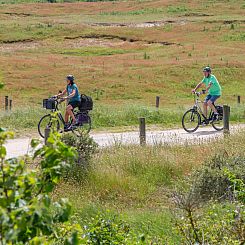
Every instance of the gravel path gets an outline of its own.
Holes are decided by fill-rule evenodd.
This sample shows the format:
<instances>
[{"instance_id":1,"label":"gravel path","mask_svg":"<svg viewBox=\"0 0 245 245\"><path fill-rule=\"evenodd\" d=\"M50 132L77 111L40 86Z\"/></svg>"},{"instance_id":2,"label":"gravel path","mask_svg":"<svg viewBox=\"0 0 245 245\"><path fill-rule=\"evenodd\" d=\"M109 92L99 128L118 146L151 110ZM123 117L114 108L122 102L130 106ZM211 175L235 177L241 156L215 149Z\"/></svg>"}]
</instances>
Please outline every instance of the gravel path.
<instances>
[{"instance_id":1,"label":"gravel path","mask_svg":"<svg viewBox=\"0 0 245 245\"><path fill-rule=\"evenodd\" d=\"M223 131L219 132L210 127L204 127L199 129L194 133L186 133L183 129L179 129L159 131L147 131L146 138L146 143L150 145L159 144L168 144L172 145L177 144L198 144L204 142L211 141L223 137ZM124 145L127 144L139 144L139 132L125 132L121 133L96 133L91 135L100 147L107 147L120 144ZM17 157L29 153L31 149L30 144L31 138L19 138L17 139L9 140L5 145L7 149L7 158ZM231 134L241 129L245 128L244 124L237 126L231 126Z\"/></svg>"}]
</instances>

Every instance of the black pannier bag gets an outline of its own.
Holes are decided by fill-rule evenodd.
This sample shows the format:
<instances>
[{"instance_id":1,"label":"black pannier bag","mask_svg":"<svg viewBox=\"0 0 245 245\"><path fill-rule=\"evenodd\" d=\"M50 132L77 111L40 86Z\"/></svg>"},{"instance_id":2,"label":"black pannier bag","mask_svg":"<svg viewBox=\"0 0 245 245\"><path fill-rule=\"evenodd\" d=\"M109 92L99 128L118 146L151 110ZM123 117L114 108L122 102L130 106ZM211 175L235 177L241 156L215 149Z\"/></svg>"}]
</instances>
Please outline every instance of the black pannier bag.
<instances>
[{"instance_id":1,"label":"black pannier bag","mask_svg":"<svg viewBox=\"0 0 245 245\"><path fill-rule=\"evenodd\" d=\"M43 108L50 109L51 110L55 109L55 100L51 99L44 99L43 102Z\"/></svg>"},{"instance_id":2,"label":"black pannier bag","mask_svg":"<svg viewBox=\"0 0 245 245\"><path fill-rule=\"evenodd\" d=\"M216 107L217 111L219 114L219 115L223 116L223 106L217 105Z\"/></svg>"},{"instance_id":3,"label":"black pannier bag","mask_svg":"<svg viewBox=\"0 0 245 245\"><path fill-rule=\"evenodd\" d=\"M91 97L89 96L87 96L83 94L81 94L81 102L79 108L81 111L85 111L92 110L93 108L93 101Z\"/></svg>"}]
</instances>

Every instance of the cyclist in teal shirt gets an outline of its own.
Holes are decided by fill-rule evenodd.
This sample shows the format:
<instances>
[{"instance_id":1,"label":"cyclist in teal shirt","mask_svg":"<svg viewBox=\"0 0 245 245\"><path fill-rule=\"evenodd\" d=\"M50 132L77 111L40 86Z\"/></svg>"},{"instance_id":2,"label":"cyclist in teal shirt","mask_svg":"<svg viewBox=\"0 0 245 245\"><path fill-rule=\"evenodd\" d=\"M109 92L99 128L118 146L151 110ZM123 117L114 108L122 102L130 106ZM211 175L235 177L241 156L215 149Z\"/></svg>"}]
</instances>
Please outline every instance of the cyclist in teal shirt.
<instances>
[{"instance_id":1,"label":"cyclist in teal shirt","mask_svg":"<svg viewBox=\"0 0 245 245\"><path fill-rule=\"evenodd\" d=\"M71 117L73 122L72 123L71 127L77 124L76 119L73 113L73 109L80 106L80 96L77 85L74 82L74 76L72 75L68 75L66 78L67 84L66 89L62 92L57 95L59 97L63 96L63 95L67 94L67 96L62 98L68 100L68 104L66 108L65 117L65 130L68 129L69 129L68 126L69 116Z\"/></svg>"},{"instance_id":2,"label":"cyclist in teal shirt","mask_svg":"<svg viewBox=\"0 0 245 245\"><path fill-rule=\"evenodd\" d=\"M207 118L207 106L209 106L212 110L214 113L214 120L218 118L218 113L214 105L213 104L221 95L221 87L218 81L215 76L211 74L211 68L207 66L203 69L204 77L202 81L191 91L194 93L195 93L197 89L204 85L206 86L206 90L208 91L208 95L206 97L203 105L205 118L206 116Z\"/></svg>"}]
</instances>

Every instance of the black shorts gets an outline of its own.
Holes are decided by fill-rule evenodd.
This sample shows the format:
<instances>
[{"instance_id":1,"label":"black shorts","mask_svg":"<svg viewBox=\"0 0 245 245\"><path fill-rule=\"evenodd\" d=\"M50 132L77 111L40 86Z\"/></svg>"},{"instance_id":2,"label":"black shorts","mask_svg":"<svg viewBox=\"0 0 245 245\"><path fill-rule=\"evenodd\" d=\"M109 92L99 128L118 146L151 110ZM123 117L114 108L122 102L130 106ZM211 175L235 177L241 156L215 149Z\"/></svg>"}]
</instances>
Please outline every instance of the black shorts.
<instances>
[{"instance_id":1,"label":"black shorts","mask_svg":"<svg viewBox=\"0 0 245 245\"><path fill-rule=\"evenodd\" d=\"M80 101L72 101L67 104L70 105L74 108L73 109L80 106Z\"/></svg>"}]
</instances>

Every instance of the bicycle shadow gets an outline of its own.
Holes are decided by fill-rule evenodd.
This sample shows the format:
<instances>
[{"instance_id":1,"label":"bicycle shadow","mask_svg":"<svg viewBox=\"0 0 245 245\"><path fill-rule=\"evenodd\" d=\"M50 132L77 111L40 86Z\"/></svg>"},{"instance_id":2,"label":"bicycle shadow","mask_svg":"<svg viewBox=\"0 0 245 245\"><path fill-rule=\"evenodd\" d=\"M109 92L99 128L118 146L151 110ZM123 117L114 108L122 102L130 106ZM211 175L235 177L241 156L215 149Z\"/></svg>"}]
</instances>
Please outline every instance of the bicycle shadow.
<instances>
[{"instance_id":1,"label":"bicycle shadow","mask_svg":"<svg viewBox=\"0 0 245 245\"><path fill-rule=\"evenodd\" d=\"M207 130L203 130L203 131L194 132L193 135L200 136L217 135L220 134L224 131L218 131L214 130L214 131Z\"/></svg>"}]
</instances>

